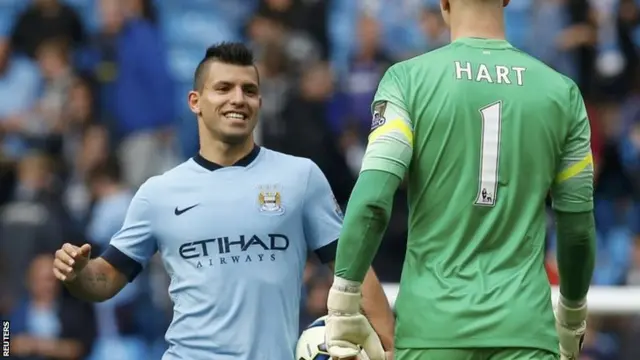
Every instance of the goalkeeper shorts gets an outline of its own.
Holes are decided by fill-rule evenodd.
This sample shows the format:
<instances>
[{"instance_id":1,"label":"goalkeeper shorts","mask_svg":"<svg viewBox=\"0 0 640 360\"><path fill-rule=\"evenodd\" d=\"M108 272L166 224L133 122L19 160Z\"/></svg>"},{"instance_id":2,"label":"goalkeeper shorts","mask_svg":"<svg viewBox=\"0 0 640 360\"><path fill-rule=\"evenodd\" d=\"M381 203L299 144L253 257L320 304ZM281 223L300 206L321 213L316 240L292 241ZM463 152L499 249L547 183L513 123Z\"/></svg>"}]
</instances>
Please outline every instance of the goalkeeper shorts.
<instances>
[{"instance_id":1,"label":"goalkeeper shorts","mask_svg":"<svg viewBox=\"0 0 640 360\"><path fill-rule=\"evenodd\" d=\"M549 352L545 350L536 349L514 348L496 348L490 349L485 349L396 349L394 356L395 360L560 360L560 355Z\"/></svg>"}]
</instances>

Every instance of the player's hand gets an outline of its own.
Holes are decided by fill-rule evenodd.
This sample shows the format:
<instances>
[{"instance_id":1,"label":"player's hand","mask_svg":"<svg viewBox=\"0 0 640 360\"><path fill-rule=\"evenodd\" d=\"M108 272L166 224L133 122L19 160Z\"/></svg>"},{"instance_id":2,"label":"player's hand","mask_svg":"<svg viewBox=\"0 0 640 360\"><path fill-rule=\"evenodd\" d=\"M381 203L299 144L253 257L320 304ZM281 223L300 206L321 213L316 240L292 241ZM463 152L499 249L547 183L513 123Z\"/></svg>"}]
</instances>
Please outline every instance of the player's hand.
<instances>
[{"instance_id":1,"label":"player's hand","mask_svg":"<svg viewBox=\"0 0 640 360\"><path fill-rule=\"evenodd\" d=\"M341 359L355 358L363 349L370 360L386 360L385 352L379 339L366 317L360 313L360 286L345 285L346 281L336 277L329 293L327 305L329 315L325 321L325 341L328 353L334 358Z\"/></svg>"},{"instance_id":2,"label":"player's hand","mask_svg":"<svg viewBox=\"0 0 640 360\"><path fill-rule=\"evenodd\" d=\"M558 302L558 305L555 312L556 322L556 329L559 337L561 357L561 360L574 360L578 359L583 345L586 328L586 324L587 308L586 303L582 306L578 308L571 308L565 305L561 297Z\"/></svg>"},{"instance_id":3,"label":"player's hand","mask_svg":"<svg viewBox=\"0 0 640 360\"><path fill-rule=\"evenodd\" d=\"M53 273L60 281L67 282L74 281L77 275L87 264L90 258L91 248L90 244L85 244L79 247L66 243L60 249L56 251L53 266Z\"/></svg>"}]
</instances>

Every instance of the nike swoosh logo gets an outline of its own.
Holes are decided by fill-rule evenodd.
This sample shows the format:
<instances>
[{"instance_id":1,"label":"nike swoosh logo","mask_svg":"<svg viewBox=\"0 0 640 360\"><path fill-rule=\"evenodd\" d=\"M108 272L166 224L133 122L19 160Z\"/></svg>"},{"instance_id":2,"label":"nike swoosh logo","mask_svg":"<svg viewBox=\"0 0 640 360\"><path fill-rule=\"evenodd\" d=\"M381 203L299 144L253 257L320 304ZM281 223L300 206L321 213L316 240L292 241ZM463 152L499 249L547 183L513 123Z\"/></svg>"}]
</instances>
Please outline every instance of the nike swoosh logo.
<instances>
[{"instance_id":1,"label":"nike swoosh logo","mask_svg":"<svg viewBox=\"0 0 640 360\"><path fill-rule=\"evenodd\" d=\"M178 207L175 208L174 213L177 216L181 215L186 212L190 210L199 205L200 204L196 204L189 207L182 209L178 209Z\"/></svg>"}]
</instances>

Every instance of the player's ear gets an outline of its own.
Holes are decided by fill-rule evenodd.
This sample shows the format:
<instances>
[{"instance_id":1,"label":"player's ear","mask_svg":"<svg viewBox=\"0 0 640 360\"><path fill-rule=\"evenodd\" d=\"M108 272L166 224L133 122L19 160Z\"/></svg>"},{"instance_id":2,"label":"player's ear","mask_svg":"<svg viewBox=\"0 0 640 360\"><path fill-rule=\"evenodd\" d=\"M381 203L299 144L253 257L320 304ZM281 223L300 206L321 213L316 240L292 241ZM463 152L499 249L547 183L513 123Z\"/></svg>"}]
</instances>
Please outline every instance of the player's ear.
<instances>
[{"instance_id":1,"label":"player's ear","mask_svg":"<svg viewBox=\"0 0 640 360\"><path fill-rule=\"evenodd\" d=\"M444 16L444 13L448 13L450 10L450 5L449 0L440 0L440 5L441 11L443 14Z\"/></svg>"},{"instance_id":2,"label":"player's ear","mask_svg":"<svg viewBox=\"0 0 640 360\"><path fill-rule=\"evenodd\" d=\"M445 23L448 27L450 25L449 23L449 19L450 5L449 0L440 0L440 6L441 14Z\"/></svg>"},{"instance_id":3,"label":"player's ear","mask_svg":"<svg viewBox=\"0 0 640 360\"><path fill-rule=\"evenodd\" d=\"M194 114L199 115L201 112L199 101L200 94L196 91L190 91L188 95L188 104L190 109Z\"/></svg>"}]
</instances>

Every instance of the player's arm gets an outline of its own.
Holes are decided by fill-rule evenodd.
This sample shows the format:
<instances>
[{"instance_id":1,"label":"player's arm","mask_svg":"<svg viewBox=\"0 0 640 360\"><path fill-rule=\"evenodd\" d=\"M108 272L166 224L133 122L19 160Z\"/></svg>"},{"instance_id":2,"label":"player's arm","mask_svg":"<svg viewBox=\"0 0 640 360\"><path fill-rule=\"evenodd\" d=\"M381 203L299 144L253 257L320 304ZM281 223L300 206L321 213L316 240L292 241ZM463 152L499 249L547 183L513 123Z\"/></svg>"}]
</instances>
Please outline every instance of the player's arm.
<instances>
[{"instance_id":1,"label":"player's arm","mask_svg":"<svg viewBox=\"0 0 640 360\"><path fill-rule=\"evenodd\" d=\"M332 193L329 183L318 167L314 163L310 170L307 186L304 210L304 219L305 237L309 248L313 250L321 261L332 269L336 268L334 264L338 239L342 225L342 212ZM393 350L394 317L380 283L373 270L369 267L363 288L363 300L362 304L364 311L381 341L385 349Z\"/></svg>"},{"instance_id":2,"label":"player's arm","mask_svg":"<svg viewBox=\"0 0 640 360\"><path fill-rule=\"evenodd\" d=\"M571 94L571 98L574 116L571 129L564 148L559 170L551 190L554 211L556 216L558 238L557 251L558 264L560 275L560 293L564 299L573 302L583 302L586 298L593 272L595 259L595 226L593 212L593 161L591 151L589 122L583 102L578 89L574 87Z\"/></svg>"},{"instance_id":3,"label":"player's arm","mask_svg":"<svg viewBox=\"0 0 640 360\"><path fill-rule=\"evenodd\" d=\"M556 315L560 326L558 330L561 343L561 351L573 356L577 355L587 313L586 298L593 274L595 259L595 224L593 212L593 161L591 151L589 122L583 101L577 86L573 85L570 98L571 110L571 128L563 150L560 167L551 190L556 221L557 235L557 258L560 281L560 298Z\"/></svg>"},{"instance_id":4,"label":"player's arm","mask_svg":"<svg viewBox=\"0 0 640 360\"><path fill-rule=\"evenodd\" d=\"M373 104L373 124L360 175L349 200L336 256L336 280L361 283L375 256L390 218L394 196L405 175L411 161L413 150L413 126L395 74L392 67L385 75L381 82Z\"/></svg>"},{"instance_id":5,"label":"player's arm","mask_svg":"<svg viewBox=\"0 0 640 360\"><path fill-rule=\"evenodd\" d=\"M365 277L377 252L383 235L390 219L394 196L409 166L413 151L413 127L395 72L397 67L391 67L381 81L373 105L373 119L372 128L360 175L350 198L337 250L334 282L329 294L328 302L329 316L327 320L326 341L330 355L335 357L352 356L359 346L363 346L368 355L375 347L370 339L368 325L360 315L360 294L366 294L368 286ZM362 305L366 305L367 300L363 298Z\"/></svg>"},{"instance_id":6,"label":"player's arm","mask_svg":"<svg viewBox=\"0 0 640 360\"><path fill-rule=\"evenodd\" d=\"M127 280L124 274L120 273L116 268L99 256L98 258L89 261L85 267L78 273L75 279L64 283L69 292L75 297L82 300L92 302L101 302L109 299L116 295L126 284Z\"/></svg>"},{"instance_id":7,"label":"player's arm","mask_svg":"<svg viewBox=\"0 0 640 360\"><path fill-rule=\"evenodd\" d=\"M113 236L109 246L100 257L88 261L85 267L79 271L73 281L64 282L68 290L75 296L86 301L99 302L107 300L114 296L129 282L133 281L157 249L155 240L152 236L151 227L151 212L147 184L143 184L135 195L129 207L121 230Z\"/></svg>"}]
</instances>

